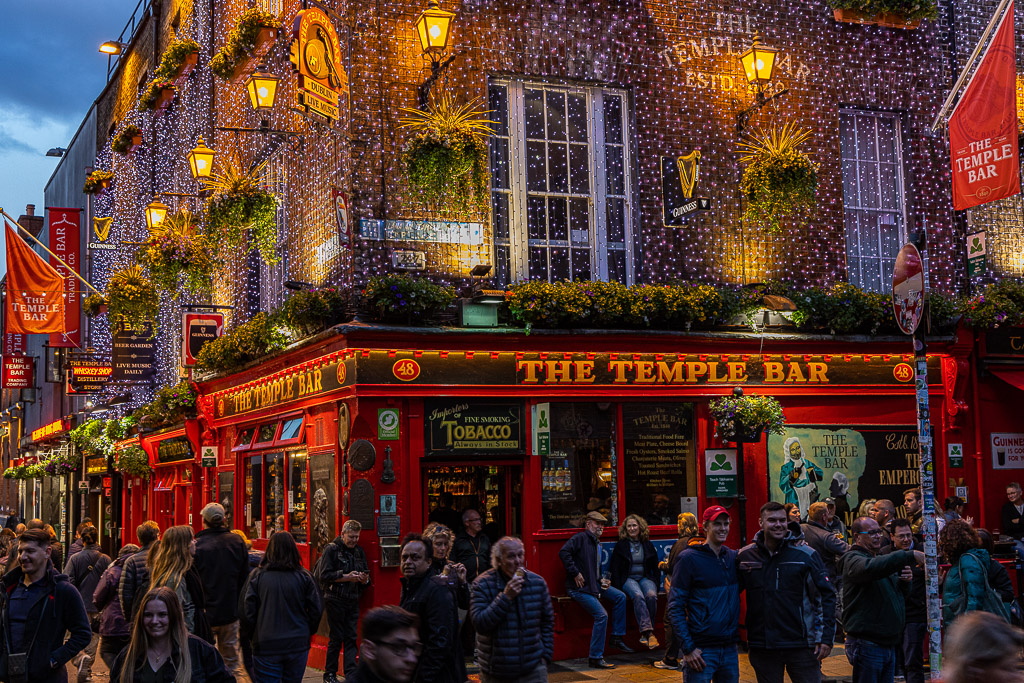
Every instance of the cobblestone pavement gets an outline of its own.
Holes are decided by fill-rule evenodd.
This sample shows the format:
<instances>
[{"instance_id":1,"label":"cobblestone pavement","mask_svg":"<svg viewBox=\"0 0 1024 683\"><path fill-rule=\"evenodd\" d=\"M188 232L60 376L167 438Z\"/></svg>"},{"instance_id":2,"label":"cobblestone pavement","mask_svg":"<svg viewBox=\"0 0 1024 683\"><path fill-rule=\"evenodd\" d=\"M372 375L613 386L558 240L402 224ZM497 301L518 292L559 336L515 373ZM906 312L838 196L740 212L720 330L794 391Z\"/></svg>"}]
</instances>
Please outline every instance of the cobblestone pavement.
<instances>
[{"instance_id":1,"label":"cobblestone pavement","mask_svg":"<svg viewBox=\"0 0 1024 683\"><path fill-rule=\"evenodd\" d=\"M597 671L588 668L586 659L558 661L550 677L551 683L569 683L577 681L599 681L607 683L621 683L645 681L681 681L681 673L656 669L652 665L657 653L647 653L618 656L611 656L607 659L618 666L613 670ZM850 681L851 670L842 645L837 645L830 656L822 663L823 681ZM740 655L740 681L753 683L756 679L746 656ZM93 671L93 680L97 683L108 683L108 672L102 661L97 661ZM322 679L322 671L308 668L302 683L319 683ZM68 671L70 683L76 682L76 672L69 664ZM479 679L475 676L470 676L474 681Z\"/></svg>"}]
</instances>

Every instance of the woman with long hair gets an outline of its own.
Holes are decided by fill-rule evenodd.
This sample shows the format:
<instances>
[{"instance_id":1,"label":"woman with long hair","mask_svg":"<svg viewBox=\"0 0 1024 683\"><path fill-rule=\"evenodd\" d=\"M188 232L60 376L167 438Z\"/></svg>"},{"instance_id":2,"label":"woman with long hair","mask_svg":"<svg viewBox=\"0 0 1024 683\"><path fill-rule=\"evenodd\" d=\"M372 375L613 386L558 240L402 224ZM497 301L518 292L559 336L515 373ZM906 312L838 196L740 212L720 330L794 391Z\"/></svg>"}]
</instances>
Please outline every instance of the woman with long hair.
<instances>
[{"instance_id":1,"label":"woman with long hair","mask_svg":"<svg viewBox=\"0 0 1024 683\"><path fill-rule=\"evenodd\" d=\"M117 657L110 671L110 682L115 683L232 683L236 678L227 671L220 655L213 646L187 632L181 604L175 592L167 587L159 587L149 591L142 599L138 612L132 624L128 645Z\"/></svg>"},{"instance_id":2,"label":"woman with long hair","mask_svg":"<svg viewBox=\"0 0 1024 683\"><path fill-rule=\"evenodd\" d=\"M951 566L943 582L942 599L944 624L951 624L958 617L968 612L983 610L990 611L1002 607L1003 611L1000 615L1005 621L1008 615L1001 601L996 598L999 605L988 604L987 595L989 591L988 575L990 558L988 552L982 548L979 536L972 526L962 519L949 520L939 535L938 546L939 552Z\"/></svg>"},{"instance_id":3,"label":"woman with long hair","mask_svg":"<svg viewBox=\"0 0 1024 683\"><path fill-rule=\"evenodd\" d=\"M650 540L648 525L644 518L635 514L631 514L625 518L619 529L619 539L612 552L610 561L611 585L625 593L633 603L634 615L641 633L640 642L651 649L658 648L658 642L653 631L653 621L656 615L658 594L657 583L659 579L658 566L658 554Z\"/></svg>"},{"instance_id":4,"label":"woman with long hair","mask_svg":"<svg viewBox=\"0 0 1024 683\"><path fill-rule=\"evenodd\" d=\"M149 588L167 587L176 593L181 603L187 631L213 644L213 636L205 614L205 597L200 576L194 565L195 541L192 527L182 525L169 528L164 534L155 552L150 552L146 559L150 574Z\"/></svg>"},{"instance_id":5,"label":"woman with long hair","mask_svg":"<svg viewBox=\"0 0 1024 683\"><path fill-rule=\"evenodd\" d=\"M254 659L253 679L262 683L298 683L303 679L312 636L316 631L323 613L319 590L312 576L301 564L301 558L294 538L289 532L277 532L270 537L264 557L259 567L251 573L243 590L239 605L242 637L251 640Z\"/></svg>"}]
</instances>

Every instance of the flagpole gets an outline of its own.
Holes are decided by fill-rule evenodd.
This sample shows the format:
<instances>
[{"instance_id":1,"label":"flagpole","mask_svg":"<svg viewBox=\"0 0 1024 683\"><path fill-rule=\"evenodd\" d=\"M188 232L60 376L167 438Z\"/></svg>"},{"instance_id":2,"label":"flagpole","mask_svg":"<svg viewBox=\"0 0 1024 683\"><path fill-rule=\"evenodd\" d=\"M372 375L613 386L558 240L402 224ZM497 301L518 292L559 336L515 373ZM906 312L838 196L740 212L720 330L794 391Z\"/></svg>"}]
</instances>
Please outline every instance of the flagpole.
<instances>
[{"instance_id":1,"label":"flagpole","mask_svg":"<svg viewBox=\"0 0 1024 683\"><path fill-rule=\"evenodd\" d=\"M26 234L48 254L55 259L70 272L94 292L102 296L102 293L98 290L75 270L68 265L64 260L55 254L44 244L40 241L28 230L22 226L9 214L2 208L0 208L0 214L20 229Z\"/></svg>"},{"instance_id":2,"label":"flagpole","mask_svg":"<svg viewBox=\"0 0 1024 683\"><path fill-rule=\"evenodd\" d=\"M941 126L941 121L955 98L977 58L981 52L986 41L995 28L1006 7L1013 0L1002 0L999 5L977 45L935 119L931 128L932 133Z\"/></svg>"}]
</instances>

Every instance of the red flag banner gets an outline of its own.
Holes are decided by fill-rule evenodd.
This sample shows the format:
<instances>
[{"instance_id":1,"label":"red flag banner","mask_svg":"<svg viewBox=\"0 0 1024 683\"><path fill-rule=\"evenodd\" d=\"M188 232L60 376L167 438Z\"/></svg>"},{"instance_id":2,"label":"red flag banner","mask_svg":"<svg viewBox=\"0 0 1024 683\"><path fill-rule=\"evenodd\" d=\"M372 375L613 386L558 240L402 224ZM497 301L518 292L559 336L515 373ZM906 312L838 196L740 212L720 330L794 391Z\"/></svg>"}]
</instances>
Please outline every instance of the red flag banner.
<instances>
[{"instance_id":1,"label":"red flag banner","mask_svg":"<svg viewBox=\"0 0 1024 683\"><path fill-rule=\"evenodd\" d=\"M1020 194L1019 159L1017 136L1016 81L1014 27L1014 3L1011 2L975 74L950 118L949 129L952 167L954 209L961 210Z\"/></svg>"},{"instance_id":2,"label":"red flag banner","mask_svg":"<svg viewBox=\"0 0 1024 683\"><path fill-rule=\"evenodd\" d=\"M80 272L80 209L72 208L48 208L49 218L49 249L72 269ZM51 255L50 264L64 278L65 304L65 324L67 333L51 333L49 343L50 347L79 347L81 342L81 310L77 276Z\"/></svg>"},{"instance_id":3,"label":"red flag banner","mask_svg":"<svg viewBox=\"0 0 1024 683\"><path fill-rule=\"evenodd\" d=\"M27 334L44 333L65 333L64 307L64 280L49 264L44 261L5 222L7 271L6 332Z\"/></svg>"}]
</instances>

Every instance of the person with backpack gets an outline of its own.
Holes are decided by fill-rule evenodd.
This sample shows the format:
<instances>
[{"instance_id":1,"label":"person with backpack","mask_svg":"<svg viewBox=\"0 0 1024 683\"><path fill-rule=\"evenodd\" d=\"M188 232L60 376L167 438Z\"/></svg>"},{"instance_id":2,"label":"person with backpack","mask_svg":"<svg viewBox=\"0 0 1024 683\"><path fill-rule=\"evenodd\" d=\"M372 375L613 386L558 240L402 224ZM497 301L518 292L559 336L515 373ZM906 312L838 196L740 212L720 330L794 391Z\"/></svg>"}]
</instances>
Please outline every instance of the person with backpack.
<instances>
[{"instance_id":1,"label":"person with backpack","mask_svg":"<svg viewBox=\"0 0 1024 683\"><path fill-rule=\"evenodd\" d=\"M323 679L325 683L338 683L339 653L343 650L343 669L345 677L349 676L356 666L359 601L369 582L368 563L366 555L358 543L362 527L358 521L350 519L344 523L341 535L325 546L314 568L314 577L323 594L329 629L329 638Z\"/></svg>"},{"instance_id":2,"label":"person with backpack","mask_svg":"<svg viewBox=\"0 0 1024 683\"><path fill-rule=\"evenodd\" d=\"M73 586L77 589L82 597L90 623L93 627L93 633L89 643L77 659L77 683L84 683L91 680L92 666L95 659L99 639L98 630L98 611L93 600L93 595L103 573L110 564L111 558L103 553L98 544L98 530L92 526L86 526L80 530L80 536L83 546L82 550L70 556L64 568L64 572Z\"/></svg>"},{"instance_id":3,"label":"person with backpack","mask_svg":"<svg viewBox=\"0 0 1024 683\"><path fill-rule=\"evenodd\" d=\"M953 623L956 618L970 611L984 611L992 613L1008 622L1009 616L1007 608L989 582L989 553L982 548L979 536L969 523L961 519L951 519L946 524L939 536L938 549L951 566L944 580L942 593L943 621L945 625Z\"/></svg>"},{"instance_id":4,"label":"person with backpack","mask_svg":"<svg viewBox=\"0 0 1024 683\"><path fill-rule=\"evenodd\" d=\"M115 661L120 651L129 644L131 630L121 606L118 591L119 583L125 562L141 549L136 544L128 544L122 547L117 558L103 573L93 595L94 606L99 612L99 629L100 641L98 651L101 658L109 669L113 667Z\"/></svg>"}]
</instances>

